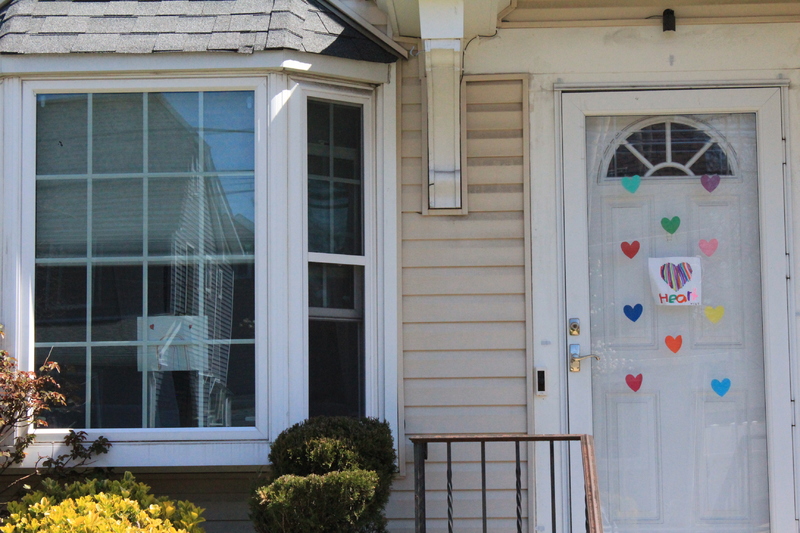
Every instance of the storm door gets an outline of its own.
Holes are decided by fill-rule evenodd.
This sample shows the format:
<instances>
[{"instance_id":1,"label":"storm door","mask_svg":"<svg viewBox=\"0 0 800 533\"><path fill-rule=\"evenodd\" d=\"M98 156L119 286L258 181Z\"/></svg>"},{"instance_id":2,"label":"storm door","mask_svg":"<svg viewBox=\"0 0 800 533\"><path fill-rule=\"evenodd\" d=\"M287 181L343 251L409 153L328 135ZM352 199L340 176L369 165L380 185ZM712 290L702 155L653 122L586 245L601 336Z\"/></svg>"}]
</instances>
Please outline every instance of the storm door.
<instances>
[{"instance_id":1,"label":"storm door","mask_svg":"<svg viewBox=\"0 0 800 533\"><path fill-rule=\"evenodd\" d=\"M617 532L742 532L789 531L778 524L794 522L791 510L790 426L782 401L789 399L781 128L779 89L564 94L564 191L567 316L566 352L570 433L594 433L605 531ZM573 506L573 531L580 531L582 506ZM788 490L789 513L773 500L786 498L778 487Z\"/></svg>"}]
</instances>

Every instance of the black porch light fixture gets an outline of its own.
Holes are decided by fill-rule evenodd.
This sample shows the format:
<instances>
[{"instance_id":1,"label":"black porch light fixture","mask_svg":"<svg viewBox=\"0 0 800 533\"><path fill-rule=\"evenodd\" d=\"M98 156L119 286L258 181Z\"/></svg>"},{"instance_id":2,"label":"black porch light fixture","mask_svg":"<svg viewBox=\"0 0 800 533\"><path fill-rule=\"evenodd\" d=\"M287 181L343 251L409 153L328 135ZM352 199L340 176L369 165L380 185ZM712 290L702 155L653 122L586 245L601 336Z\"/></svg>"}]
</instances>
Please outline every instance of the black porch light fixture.
<instances>
[{"instance_id":1,"label":"black porch light fixture","mask_svg":"<svg viewBox=\"0 0 800 533\"><path fill-rule=\"evenodd\" d=\"M676 31L676 20L674 10L670 9L664 9L662 17L662 28L664 32L671 31Z\"/></svg>"}]
</instances>

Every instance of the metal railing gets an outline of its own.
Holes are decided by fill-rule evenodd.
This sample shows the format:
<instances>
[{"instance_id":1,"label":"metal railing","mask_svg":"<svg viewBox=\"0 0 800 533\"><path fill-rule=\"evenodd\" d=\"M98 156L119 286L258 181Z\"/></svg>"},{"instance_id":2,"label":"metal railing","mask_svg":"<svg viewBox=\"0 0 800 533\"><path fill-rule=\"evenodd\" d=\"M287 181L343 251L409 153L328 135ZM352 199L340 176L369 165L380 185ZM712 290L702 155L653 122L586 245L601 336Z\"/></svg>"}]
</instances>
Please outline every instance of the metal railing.
<instances>
[{"instance_id":1,"label":"metal railing","mask_svg":"<svg viewBox=\"0 0 800 533\"><path fill-rule=\"evenodd\" d=\"M556 491L555 442L580 441L586 504L586 533L602 533L602 527L593 438L589 435L567 434L560 435L456 435L416 436L409 437L414 446L415 520L415 533L426 533L426 506L425 463L427 459L428 443L446 443L447 471L447 515L448 533L453 533L453 512L452 455L451 448L453 443L480 443L481 469L482 531L487 533L486 460L486 443L491 442L515 443L516 511L516 533L522 533L522 496L520 442L549 442L549 459L551 531L556 533Z\"/></svg>"}]
</instances>

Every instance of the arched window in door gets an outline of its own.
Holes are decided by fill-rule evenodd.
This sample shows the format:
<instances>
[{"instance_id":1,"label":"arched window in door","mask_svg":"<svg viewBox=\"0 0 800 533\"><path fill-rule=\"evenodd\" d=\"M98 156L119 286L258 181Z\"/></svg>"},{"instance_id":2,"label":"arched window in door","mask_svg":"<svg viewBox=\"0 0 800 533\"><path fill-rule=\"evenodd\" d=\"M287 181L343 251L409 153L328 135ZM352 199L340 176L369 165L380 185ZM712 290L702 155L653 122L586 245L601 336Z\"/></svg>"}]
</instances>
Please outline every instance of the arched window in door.
<instances>
[{"instance_id":1,"label":"arched window in door","mask_svg":"<svg viewBox=\"0 0 800 533\"><path fill-rule=\"evenodd\" d=\"M614 178L638 175L644 178L681 178L716 174L723 178L736 176L738 167L736 156L730 144L711 126L699 120L686 116L659 116L638 120L618 133L605 151L598 174L603 178Z\"/></svg>"}]
</instances>

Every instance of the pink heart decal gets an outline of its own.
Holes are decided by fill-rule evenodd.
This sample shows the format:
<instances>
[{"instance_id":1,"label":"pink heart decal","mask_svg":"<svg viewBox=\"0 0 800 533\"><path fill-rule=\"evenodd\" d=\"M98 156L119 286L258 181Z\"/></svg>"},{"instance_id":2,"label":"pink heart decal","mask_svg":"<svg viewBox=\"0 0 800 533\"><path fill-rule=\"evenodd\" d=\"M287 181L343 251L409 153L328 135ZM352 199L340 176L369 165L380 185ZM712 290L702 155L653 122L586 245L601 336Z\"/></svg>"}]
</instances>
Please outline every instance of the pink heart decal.
<instances>
[{"instance_id":1,"label":"pink heart decal","mask_svg":"<svg viewBox=\"0 0 800 533\"><path fill-rule=\"evenodd\" d=\"M718 239L712 239L709 241L704 240L706 239L701 239L698 243L699 247L704 254L709 257L713 255L716 251L718 247Z\"/></svg>"},{"instance_id":2,"label":"pink heart decal","mask_svg":"<svg viewBox=\"0 0 800 533\"><path fill-rule=\"evenodd\" d=\"M720 182L720 176L715 174L710 176L708 175L703 175L701 178L701 183L704 188L710 193L714 191L718 186Z\"/></svg>"},{"instance_id":3,"label":"pink heart decal","mask_svg":"<svg viewBox=\"0 0 800 533\"><path fill-rule=\"evenodd\" d=\"M683 262L678 265L671 263L663 264L660 268L660 273L661 277L667 284L671 288L675 291L680 290L687 282L691 280L692 274L692 269L690 263Z\"/></svg>"},{"instance_id":4,"label":"pink heart decal","mask_svg":"<svg viewBox=\"0 0 800 533\"><path fill-rule=\"evenodd\" d=\"M635 376L628 374L625 379L626 383L634 392L638 392L641 386L643 378L642 374Z\"/></svg>"}]
</instances>

